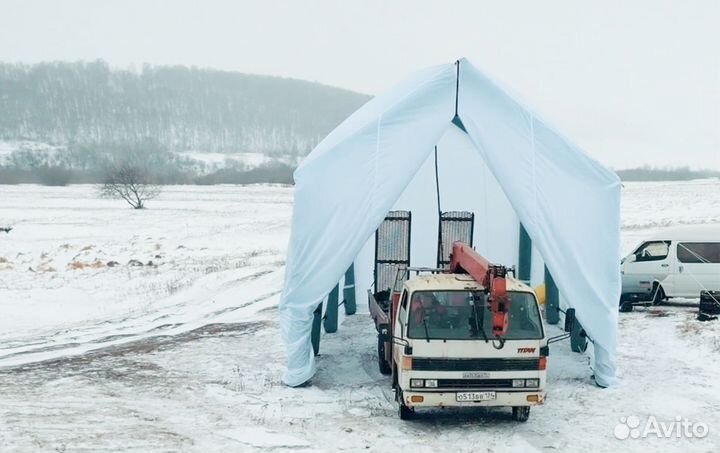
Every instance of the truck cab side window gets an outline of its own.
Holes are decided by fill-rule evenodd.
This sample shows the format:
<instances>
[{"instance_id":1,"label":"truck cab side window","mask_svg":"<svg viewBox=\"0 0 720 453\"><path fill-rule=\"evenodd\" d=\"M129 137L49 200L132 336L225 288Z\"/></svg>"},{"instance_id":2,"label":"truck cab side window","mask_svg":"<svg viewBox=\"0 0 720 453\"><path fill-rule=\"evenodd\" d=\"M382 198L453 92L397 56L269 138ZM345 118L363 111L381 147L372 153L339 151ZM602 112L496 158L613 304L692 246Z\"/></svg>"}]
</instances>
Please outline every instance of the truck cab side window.
<instances>
[{"instance_id":1,"label":"truck cab side window","mask_svg":"<svg viewBox=\"0 0 720 453\"><path fill-rule=\"evenodd\" d=\"M407 314L407 291L403 290L398 308L398 319L401 326L405 325Z\"/></svg>"},{"instance_id":2,"label":"truck cab side window","mask_svg":"<svg viewBox=\"0 0 720 453\"><path fill-rule=\"evenodd\" d=\"M667 241L653 241L651 242L647 242L640 246L635 252L636 260L637 262L646 261L657 261L665 259L668 255L669 249L669 245Z\"/></svg>"}]
</instances>

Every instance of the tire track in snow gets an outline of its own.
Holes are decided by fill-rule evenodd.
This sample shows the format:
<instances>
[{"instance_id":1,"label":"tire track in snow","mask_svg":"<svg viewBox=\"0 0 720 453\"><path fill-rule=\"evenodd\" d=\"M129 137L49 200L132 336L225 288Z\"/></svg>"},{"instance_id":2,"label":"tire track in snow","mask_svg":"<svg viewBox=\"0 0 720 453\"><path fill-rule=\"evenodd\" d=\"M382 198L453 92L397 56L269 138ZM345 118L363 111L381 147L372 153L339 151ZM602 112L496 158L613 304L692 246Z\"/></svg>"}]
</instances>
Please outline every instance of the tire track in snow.
<instances>
[{"instance_id":1,"label":"tire track in snow","mask_svg":"<svg viewBox=\"0 0 720 453\"><path fill-rule=\"evenodd\" d=\"M183 334L210 324L229 322L246 321L254 312L275 304L281 291L283 268L263 267L244 277L222 281L209 291L202 282L197 282L186 291L178 294L179 302L167 304L138 316L126 317L116 320L105 320L88 325L62 331L39 340L35 338L25 343L21 339L5 341L6 346L0 349L0 368L17 367L35 362L52 360L67 356L80 355L88 352L159 336L171 336Z\"/></svg>"},{"instance_id":2,"label":"tire track in snow","mask_svg":"<svg viewBox=\"0 0 720 453\"><path fill-rule=\"evenodd\" d=\"M94 322L88 325L82 325L68 329L59 330L50 335L36 336L29 338L7 339L3 340L4 347L0 349L0 359L4 352L11 349L20 348L42 347L49 343L83 343L88 338L94 338L106 332L110 332L114 335L121 330L127 330L138 326L142 328L150 324L155 324L161 320L167 320L194 301L192 296L188 297L185 293L180 293L178 302L162 304L153 310L134 316L127 316L117 319L106 319ZM238 284L243 284L267 274L273 270L264 269L259 271L255 271L245 276L217 285L216 291L228 289ZM166 321L155 328L162 328L171 324ZM204 286L202 282L197 282L191 287ZM148 323L149 316L154 318ZM171 297L170 299L176 299L179 297Z\"/></svg>"}]
</instances>

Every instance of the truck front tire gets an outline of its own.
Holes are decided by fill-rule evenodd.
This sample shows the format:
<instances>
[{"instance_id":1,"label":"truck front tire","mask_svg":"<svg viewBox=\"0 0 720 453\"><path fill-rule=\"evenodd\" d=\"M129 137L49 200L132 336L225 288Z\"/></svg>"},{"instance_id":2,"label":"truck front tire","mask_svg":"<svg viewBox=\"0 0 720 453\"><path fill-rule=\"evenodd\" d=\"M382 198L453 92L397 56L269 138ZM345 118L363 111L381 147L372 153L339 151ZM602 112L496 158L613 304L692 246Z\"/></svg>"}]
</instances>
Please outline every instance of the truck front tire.
<instances>
[{"instance_id":1,"label":"truck front tire","mask_svg":"<svg viewBox=\"0 0 720 453\"><path fill-rule=\"evenodd\" d=\"M512 408L512 418L516 421L522 422L526 422L529 418L530 412L530 406L516 406Z\"/></svg>"},{"instance_id":2,"label":"truck front tire","mask_svg":"<svg viewBox=\"0 0 720 453\"><path fill-rule=\"evenodd\" d=\"M402 401L402 398L398 403L398 410L399 418L402 420L409 420L413 418L414 412L411 408L407 407Z\"/></svg>"},{"instance_id":3,"label":"truck front tire","mask_svg":"<svg viewBox=\"0 0 720 453\"><path fill-rule=\"evenodd\" d=\"M380 373L384 375L387 375L391 374L391 368L389 364L385 359L385 342L381 340L379 336L378 337L377 353L378 359L378 365Z\"/></svg>"}]
</instances>

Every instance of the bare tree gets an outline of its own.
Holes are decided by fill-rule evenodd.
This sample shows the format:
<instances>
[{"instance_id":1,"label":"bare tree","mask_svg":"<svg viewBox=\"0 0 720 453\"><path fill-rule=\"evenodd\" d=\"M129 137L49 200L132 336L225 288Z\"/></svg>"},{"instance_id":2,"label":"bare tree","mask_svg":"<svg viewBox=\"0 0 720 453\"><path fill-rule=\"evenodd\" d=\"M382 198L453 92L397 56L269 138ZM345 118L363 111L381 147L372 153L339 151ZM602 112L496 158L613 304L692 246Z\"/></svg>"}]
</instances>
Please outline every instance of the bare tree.
<instances>
[{"instance_id":1,"label":"bare tree","mask_svg":"<svg viewBox=\"0 0 720 453\"><path fill-rule=\"evenodd\" d=\"M135 209L143 209L147 200L155 198L160 193L161 188L158 184L152 183L146 171L138 166L130 164L123 164L112 168L106 172L104 182L100 189L101 196L110 198L123 199Z\"/></svg>"}]
</instances>

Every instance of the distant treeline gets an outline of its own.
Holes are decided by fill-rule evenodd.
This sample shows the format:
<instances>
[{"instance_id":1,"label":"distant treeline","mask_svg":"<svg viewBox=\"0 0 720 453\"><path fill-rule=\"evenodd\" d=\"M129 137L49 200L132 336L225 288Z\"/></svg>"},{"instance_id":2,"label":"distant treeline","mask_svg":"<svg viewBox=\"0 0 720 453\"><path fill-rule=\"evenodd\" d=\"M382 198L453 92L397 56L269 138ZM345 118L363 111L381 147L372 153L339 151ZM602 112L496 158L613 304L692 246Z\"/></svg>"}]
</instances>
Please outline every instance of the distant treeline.
<instances>
[{"instance_id":1,"label":"distant treeline","mask_svg":"<svg viewBox=\"0 0 720 453\"><path fill-rule=\"evenodd\" d=\"M264 183L293 184L293 174L295 167L281 162L271 162L249 169L226 168L207 174L199 175L191 172L177 173L169 177L165 176L151 175L150 181L159 184L205 185L224 184L253 184ZM70 184L102 184L106 178L104 172L83 172L55 166L43 166L30 170L22 170L0 167L0 184L36 184L52 186L64 186Z\"/></svg>"},{"instance_id":2,"label":"distant treeline","mask_svg":"<svg viewBox=\"0 0 720 453\"><path fill-rule=\"evenodd\" d=\"M683 181L707 178L720 177L720 171L706 170L693 170L688 167L660 168L646 166L632 169L616 170L616 172L622 181Z\"/></svg>"},{"instance_id":3,"label":"distant treeline","mask_svg":"<svg viewBox=\"0 0 720 453\"><path fill-rule=\"evenodd\" d=\"M139 70L113 70L103 61L88 63L0 64L0 140L11 141L26 140L64 146L138 144L150 139L171 151L232 152L257 152L269 155L305 155L332 129L370 98L366 95L307 81L178 66L166 67L146 65Z\"/></svg>"},{"instance_id":4,"label":"distant treeline","mask_svg":"<svg viewBox=\"0 0 720 453\"><path fill-rule=\"evenodd\" d=\"M274 159L258 166L247 166L240 162L229 160L220 168L206 168L202 162L186 158L181 154L170 151L158 143L149 140L138 144L112 145L76 146L54 152L50 151L29 149L13 152L0 167L0 184L19 184L24 183L60 186L70 184L103 183L109 171L122 164L129 164L142 168L151 182L158 184L216 184L293 183L294 164Z\"/></svg>"}]
</instances>

